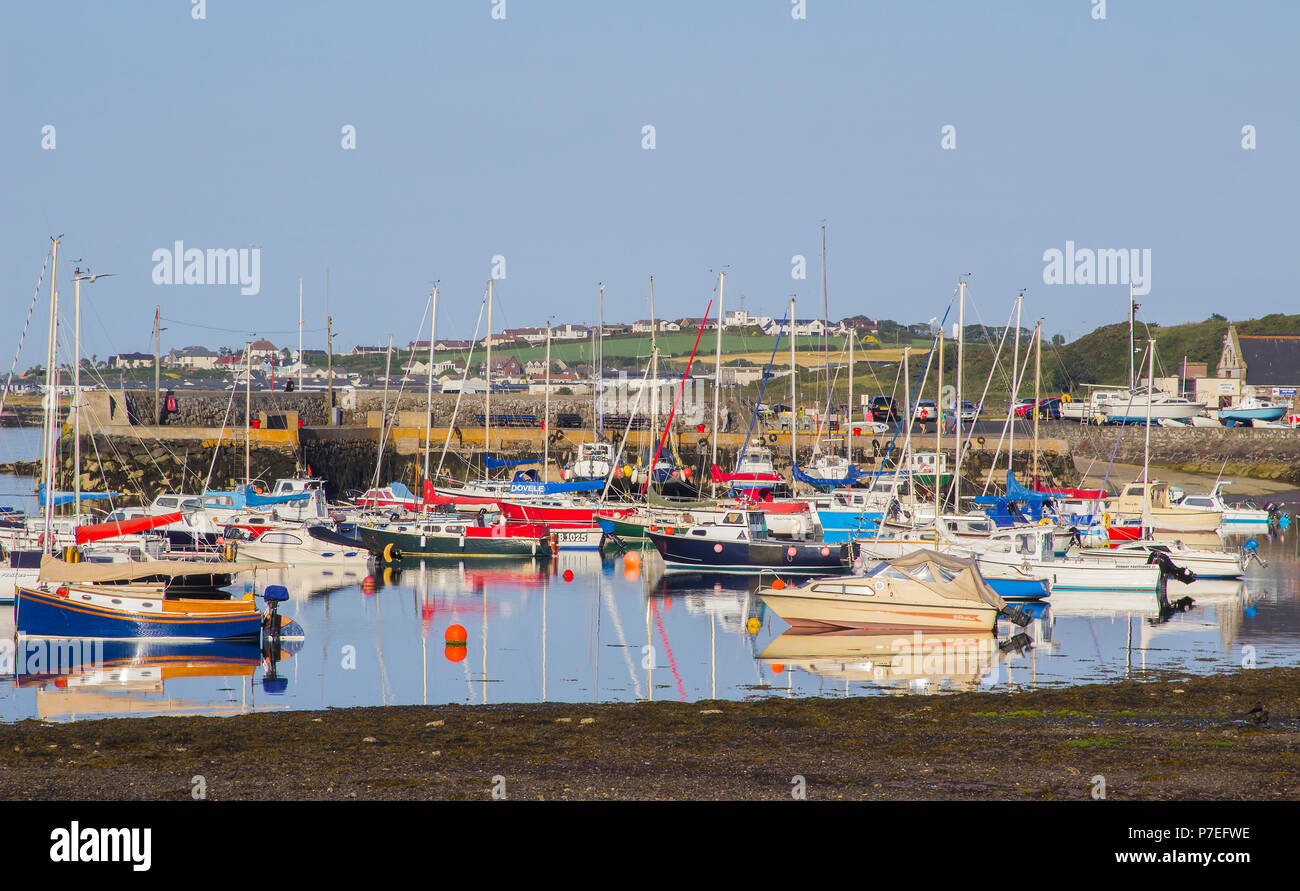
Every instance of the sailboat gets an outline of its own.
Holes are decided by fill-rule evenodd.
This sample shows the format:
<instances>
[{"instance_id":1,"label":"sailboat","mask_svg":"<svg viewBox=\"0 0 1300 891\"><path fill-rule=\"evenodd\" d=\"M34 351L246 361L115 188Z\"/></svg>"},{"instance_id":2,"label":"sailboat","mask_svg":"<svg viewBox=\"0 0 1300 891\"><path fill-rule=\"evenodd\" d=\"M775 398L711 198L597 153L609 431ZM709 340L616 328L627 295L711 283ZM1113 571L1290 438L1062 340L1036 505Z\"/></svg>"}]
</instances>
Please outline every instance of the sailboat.
<instances>
[{"instance_id":1,"label":"sailboat","mask_svg":"<svg viewBox=\"0 0 1300 891\"><path fill-rule=\"evenodd\" d=\"M845 452L843 456L836 455L831 451L821 452L821 433L826 422L819 424L813 459L805 470L796 464L792 465L792 475L794 480L821 491L854 484L864 475L852 462L852 413L855 333L851 326L847 334L848 348L848 402L849 410L848 425L844 433ZM822 226L822 237L823 298L824 304L823 334L824 344L824 369L827 387L827 403L825 407L828 420L831 412L831 390L829 353L827 345L829 322L826 300L825 226ZM792 318L791 338L794 343L794 323ZM792 387L795 371L792 359Z\"/></svg>"}]
</instances>

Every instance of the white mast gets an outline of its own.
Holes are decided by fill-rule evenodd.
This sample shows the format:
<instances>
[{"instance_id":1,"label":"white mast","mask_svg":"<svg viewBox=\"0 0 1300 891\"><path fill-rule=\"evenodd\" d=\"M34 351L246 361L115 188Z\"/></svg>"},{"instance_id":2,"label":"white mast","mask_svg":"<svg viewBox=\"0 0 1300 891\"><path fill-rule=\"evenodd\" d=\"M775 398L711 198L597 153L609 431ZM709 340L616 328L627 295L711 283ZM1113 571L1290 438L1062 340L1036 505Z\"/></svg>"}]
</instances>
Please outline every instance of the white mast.
<instances>
[{"instance_id":1,"label":"white mast","mask_svg":"<svg viewBox=\"0 0 1300 891\"><path fill-rule=\"evenodd\" d=\"M73 499L75 523L81 523L81 414L82 406L81 383L81 287L82 281L95 281L109 273L101 273L96 276L78 269L73 269L74 292L73 329L73 429Z\"/></svg>"},{"instance_id":2,"label":"white mast","mask_svg":"<svg viewBox=\"0 0 1300 891\"><path fill-rule=\"evenodd\" d=\"M1008 410L1009 426L1008 459L1008 471L1014 471L1014 445L1016 426L1016 399L1018 395L1020 366L1019 353L1023 291L1017 296L1016 307L1015 340L1013 359L1012 390L1010 398L1010 406Z\"/></svg>"},{"instance_id":3,"label":"white mast","mask_svg":"<svg viewBox=\"0 0 1300 891\"><path fill-rule=\"evenodd\" d=\"M855 336L855 329L850 325L848 336L849 340L848 363L848 380L847 429L845 434L846 446L846 460L852 464L852 442L854 418L853 401L854 346Z\"/></svg>"},{"instance_id":4,"label":"white mast","mask_svg":"<svg viewBox=\"0 0 1300 891\"><path fill-rule=\"evenodd\" d=\"M1040 388L1041 364L1041 319L1036 323L1035 336L1035 390L1033 414L1034 419L1033 432L1033 450L1030 486L1037 486L1039 452Z\"/></svg>"},{"instance_id":5,"label":"white mast","mask_svg":"<svg viewBox=\"0 0 1300 891\"><path fill-rule=\"evenodd\" d=\"M910 409L911 402L910 393L910 347L905 346L903 350L904 406L903 420L899 422L905 424L905 439L902 460L896 457L895 462L893 495L897 498L897 490L906 459L909 467L912 461L912 451L911 440L913 424ZM915 508L915 488L913 480L909 469L908 478L908 493L909 503ZM883 519L877 531L882 530L884 525Z\"/></svg>"},{"instance_id":6,"label":"white mast","mask_svg":"<svg viewBox=\"0 0 1300 891\"><path fill-rule=\"evenodd\" d=\"M251 458L250 435L251 413L251 341L246 341L246 396L245 419L245 458L246 472L245 481L246 485L251 485Z\"/></svg>"},{"instance_id":7,"label":"white mast","mask_svg":"<svg viewBox=\"0 0 1300 891\"><path fill-rule=\"evenodd\" d=\"M933 483L935 495L935 509L934 528L935 540L938 541L941 511L941 487L940 464L942 452L942 398L936 398L936 451L934 459ZM940 396L942 389L944 341L944 332L941 325L938 332L936 395Z\"/></svg>"},{"instance_id":8,"label":"white mast","mask_svg":"<svg viewBox=\"0 0 1300 891\"><path fill-rule=\"evenodd\" d=\"M427 379L425 443L425 454L423 468L423 477L426 483L429 479L430 451L430 445L432 421L432 405L434 370L436 331L436 317L438 293L438 288L435 284L431 296L431 314L429 356L429 365ZM422 506L427 509L428 505L423 505L423 486L419 496Z\"/></svg>"},{"instance_id":9,"label":"white mast","mask_svg":"<svg viewBox=\"0 0 1300 891\"><path fill-rule=\"evenodd\" d=\"M545 397L545 408L542 428L543 434L544 455L542 476L545 483L549 476L549 443L550 433L549 426L550 418L549 409L550 403L551 347L552 327L548 319L546 344Z\"/></svg>"},{"instance_id":10,"label":"white mast","mask_svg":"<svg viewBox=\"0 0 1300 891\"><path fill-rule=\"evenodd\" d=\"M81 470L81 392L80 388L81 312L80 287L82 279L88 277L78 269L74 269L74 357L72 411L74 416L74 523L80 525L81 484L80 480Z\"/></svg>"},{"instance_id":11,"label":"white mast","mask_svg":"<svg viewBox=\"0 0 1300 891\"><path fill-rule=\"evenodd\" d=\"M1130 304L1129 321L1129 354L1128 358L1129 374L1129 389L1131 394L1135 386L1134 330L1135 312L1136 306L1133 299L1133 285L1130 279L1129 286L1129 300Z\"/></svg>"},{"instance_id":12,"label":"white mast","mask_svg":"<svg viewBox=\"0 0 1300 891\"><path fill-rule=\"evenodd\" d=\"M599 414L599 424L598 439L603 438L604 389L603 364L603 301L604 287L602 282L599 289L598 312L598 344L597 410Z\"/></svg>"},{"instance_id":13,"label":"white mast","mask_svg":"<svg viewBox=\"0 0 1300 891\"><path fill-rule=\"evenodd\" d=\"M797 487L797 481L794 475L794 470L797 466L797 426L796 379L795 314L796 302L795 298L791 296L789 311L789 326L791 357L790 369L791 391L791 404L790 408L791 424L791 458L792 462L791 481L791 492L795 491Z\"/></svg>"},{"instance_id":14,"label":"white mast","mask_svg":"<svg viewBox=\"0 0 1300 891\"><path fill-rule=\"evenodd\" d=\"M723 292L725 281L725 273L720 271L718 289L719 293L718 302L718 324L716 341L714 399L712 431L712 464L716 466L719 429L719 408L721 388L721 377L720 373L721 363L723 307ZM711 483L713 491L716 495L716 483Z\"/></svg>"},{"instance_id":15,"label":"white mast","mask_svg":"<svg viewBox=\"0 0 1300 891\"><path fill-rule=\"evenodd\" d=\"M658 361L656 331L657 325L655 315L653 285L653 276L650 276L650 311L651 333L651 380L652 384L651 397L651 412L652 416L651 431L652 439L657 429L659 404L660 396L658 381ZM653 478L654 468L650 466L648 471Z\"/></svg>"},{"instance_id":16,"label":"white mast","mask_svg":"<svg viewBox=\"0 0 1300 891\"><path fill-rule=\"evenodd\" d=\"M490 453L492 375L491 349L493 336L492 315L493 293L493 280L490 278L488 286L487 324L486 363L485 423L484 472L486 476L487 462L487 457Z\"/></svg>"},{"instance_id":17,"label":"white mast","mask_svg":"<svg viewBox=\"0 0 1300 891\"><path fill-rule=\"evenodd\" d=\"M1146 412L1146 423L1144 447L1143 478L1145 497L1149 499L1149 493L1147 485L1149 478L1149 451L1150 439L1151 407L1154 385L1154 360L1155 340L1148 340L1149 364L1148 379L1146 401L1147 405Z\"/></svg>"},{"instance_id":18,"label":"white mast","mask_svg":"<svg viewBox=\"0 0 1300 891\"><path fill-rule=\"evenodd\" d=\"M49 334L46 370L46 394L42 476L45 495L44 529L43 540L45 553L53 553L52 527L52 514L54 498L53 486L55 461L56 426L58 401L57 392L57 375L55 371L58 316L57 312L58 294L56 286L58 251L60 240L56 237L53 241L53 257L51 279L51 300Z\"/></svg>"},{"instance_id":19,"label":"white mast","mask_svg":"<svg viewBox=\"0 0 1300 891\"><path fill-rule=\"evenodd\" d=\"M956 381L955 454L953 486L953 510L960 514L960 491L962 448L963 443L962 434L963 361L964 357L964 302L966 283L961 281L959 287L958 342Z\"/></svg>"},{"instance_id":20,"label":"white mast","mask_svg":"<svg viewBox=\"0 0 1300 891\"><path fill-rule=\"evenodd\" d=\"M303 280L300 276L299 281L299 309L298 332L298 380L297 385L300 392L302 390L303 382L303 326L304 322L303 311Z\"/></svg>"}]
</instances>

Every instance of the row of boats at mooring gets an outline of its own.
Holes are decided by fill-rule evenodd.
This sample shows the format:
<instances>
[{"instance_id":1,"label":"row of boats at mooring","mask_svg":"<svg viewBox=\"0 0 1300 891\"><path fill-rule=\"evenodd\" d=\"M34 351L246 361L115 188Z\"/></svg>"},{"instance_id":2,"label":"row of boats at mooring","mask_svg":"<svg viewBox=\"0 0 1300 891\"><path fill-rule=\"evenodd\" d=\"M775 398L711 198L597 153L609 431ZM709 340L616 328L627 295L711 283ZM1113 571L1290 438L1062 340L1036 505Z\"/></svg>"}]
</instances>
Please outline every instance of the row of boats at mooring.
<instances>
[{"instance_id":1,"label":"row of boats at mooring","mask_svg":"<svg viewBox=\"0 0 1300 891\"><path fill-rule=\"evenodd\" d=\"M550 481L549 457L503 459L493 455L488 425L479 480L455 480L430 467L432 417L426 417L424 467L415 493L400 481L378 486L381 448L372 487L331 501L327 480L306 471L264 486L252 479L246 451L245 482L232 488L158 494L148 506L118 507L95 521L82 509L83 494L78 450L73 493L57 491L58 401L47 400L39 515L0 513L0 599L12 599L18 637L174 641L213 640L281 642L303 638L303 629L277 611L288 595L281 586L256 587L258 570L297 565L348 567L396 565L405 560L547 560L566 550L653 549L668 571L760 574L762 600L795 629L993 629L999 617L1023 625L1026 604L1069 591L1140 593L1156 599L1162 616L1191 605L1190 596L1170 584L1188 586L1198 579L1240 579L1257 552L1253 546L1224 547L1218 536L1224 526L1269 528L1291 522L1278 506L1246 510L1224 506L1220 483L1204 496L1182 492L1146 474L1113 494L1104 489L1052 488L1020 482L1013 473L1014 427L1010 414L1007 468L996 493L961 498L961 468L972 430L955 429L955 467L949 470L939 428L933 452L913 448L911 424L897 425L876 469L864 472L843 455L815 449L816 461L801 470L791 429L791 477L777 473L770 450L753 424L730 472L718 466L716 423L707 483L694 484L676 446L671 411L652 455L629 455L634 409L619 440L596 428L582 476L603 473L605 478ZM57 391L59 362L48 363L48 391ZM907 358L900 364L906 405L911 397ZM79 451L80 412L74 399L71 427ZM942 379L942 326L932 349ZM399 398L384 414L385 437L398 412ZM254 581L232 594L232 582L247 573Z\"/></svg>"}]
</instances>

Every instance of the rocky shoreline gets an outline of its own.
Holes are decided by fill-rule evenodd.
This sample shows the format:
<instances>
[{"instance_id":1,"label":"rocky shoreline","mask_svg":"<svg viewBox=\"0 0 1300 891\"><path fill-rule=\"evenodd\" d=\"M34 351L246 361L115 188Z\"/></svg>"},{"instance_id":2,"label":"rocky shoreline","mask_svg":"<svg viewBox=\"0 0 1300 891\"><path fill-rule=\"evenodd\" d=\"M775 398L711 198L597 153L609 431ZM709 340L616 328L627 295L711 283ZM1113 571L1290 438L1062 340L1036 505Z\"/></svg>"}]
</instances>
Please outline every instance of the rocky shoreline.
<instances>
[{"instance_id":1,"label":"rocky shoreline","mask_svg":"<svg viewBox=\"0 0 1300 891\"><path fill-rule=\"evenodd\" d=\"M58 725L29 721L0 727L0 800L189 800L198 776L213 800L489 800L496 796L519 800L788 800L802 787L808 800L1090 800L1100 794L1111 800L1294 800L1300 798L1300 669L1272 667L1199 678L1174 673L1146 682L1130 681L1015 693L969 693L840 699L766 699L744 702L402 706L252 714L230 718L186 717L93 720Z\"/></svg>"}]
</instances>

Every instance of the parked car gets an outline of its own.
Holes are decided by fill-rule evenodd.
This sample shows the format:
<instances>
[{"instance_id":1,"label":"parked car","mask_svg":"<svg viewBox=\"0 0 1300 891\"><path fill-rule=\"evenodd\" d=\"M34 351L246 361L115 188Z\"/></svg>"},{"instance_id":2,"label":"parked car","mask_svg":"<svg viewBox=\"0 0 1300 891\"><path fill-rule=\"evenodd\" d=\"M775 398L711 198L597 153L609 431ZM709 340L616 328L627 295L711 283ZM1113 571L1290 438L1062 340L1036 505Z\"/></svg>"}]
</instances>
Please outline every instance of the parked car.
<instances>
[{"instance_id":1,"label":"parked car","mask_svg":"<svg viewBox=\"0 0 1300 891\"><path fill-rule=\"evenodd\" d=\"M1050 397L1040 400L1037 404L1037 416L1041 419L1052 420L1061 419L1061 399L1057 397ZM1034 414L1034 401L1030 398L1022 405L1018 405L1015 411L1016 418L1032 418Z\"/></svg>"},{"instance_id":2,"label":"parked car","mask_svg":"<svg viewBox=\"0 0 1300 891\"><path fill-rule=\"evenodd\" d=\"M960 417L963 422L968 421L975 422L982 413L982 405L975 404L969 401L963 400L961 404Z\"/></svg>"},{"instance_id":3,"label":"parked car","mask_svg":"<svg viewBox=\"0 0 1300 891\"><path fill-rule=\"evenodd\" d=\"M882 423L896 423L902 418L893 397L887 396L877 396L872 398L868 411L873 422Z\"/></svg>"},{"instance_id":4,"label":"parked car","mask_svg":"<svg viewBox=\"0 0 1300 891\"><path fill-rule=\"evenodd\" d=\"M913 414L914 420L921 422L926 422L934 420L938 417L938 409L935 402L931 400L919 400L915 403Z\"/></svg>"}]
</instances>

